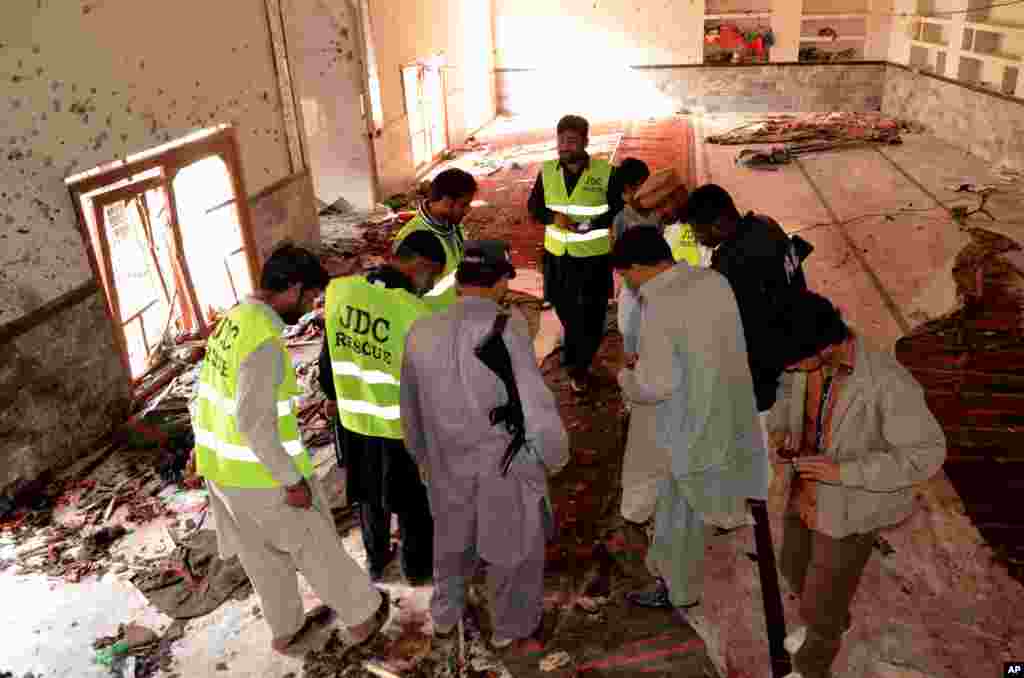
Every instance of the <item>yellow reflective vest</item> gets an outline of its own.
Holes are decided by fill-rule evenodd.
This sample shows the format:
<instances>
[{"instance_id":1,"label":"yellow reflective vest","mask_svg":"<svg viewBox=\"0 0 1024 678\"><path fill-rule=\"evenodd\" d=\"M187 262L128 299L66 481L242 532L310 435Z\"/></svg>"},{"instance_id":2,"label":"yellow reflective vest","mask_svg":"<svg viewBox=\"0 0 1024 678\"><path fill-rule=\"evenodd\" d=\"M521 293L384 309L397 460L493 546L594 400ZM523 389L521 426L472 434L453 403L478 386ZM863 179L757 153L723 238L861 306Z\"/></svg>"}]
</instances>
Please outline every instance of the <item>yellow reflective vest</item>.
<instances>
[{"instance_id":1,"label":"yellow reflective vest","mask_svg":"<svg viewBox=\"0 0 1024 678\"><path fill-rule=\"evenodd\" d=\"M249 446L237 426L237 391L239 367L246 358L266 342L271 341L280 351L284 377L277 391L278 430L282 444L291 457L297 471L305 478L311 477L313 469L311 460L301 441L295 403L300 392L291 359L283 342L277 322L266 309L255 303L242 303L232 309L220 322L207 344L206 355L201 368L193 420L197 470L200 475L222 486L244 488L272 488L280 486Z\"/></svg>"},{"instance_id":2,"label":"yellow reflective vest","mask_svg":"<svg viewBox=\"0 0 1024 678\"><path fill-rule=\"evenodd\" d=\"M461 245L465 238L461 224L454 227L458 236L446 237L430 227L428 223L418 214L412 219L395 235L393 249L397 250L403 240L412 233L419 230L426 230L438 237L444 248L446 256L446 263L443 271L432 289L425 294L422 300L431 311L438 312L446 309L457 300L456 283L455 279L457 267L464 255Z\"/></svg>"},{"instance_id":3,"label":"yellow reflective vest","mask_svg":"<svg viewBox=\"0 0 1024 678\"><path fill-rule=\"evenodd\" d=\"M611 163L591 157L570 196L567 191L563 172L558 160L547 160L542 167L542 179L546 207L553 212L564 214L577 224L588 221L607 213L609 209L607 195L612 168ZM583 233L564 229L552 223L545 225L545 249L557 257L566 254L576 257L588 257L606 255L610 252L609 228L593 229Z\"/></svg>"},{"instance_id":4,"label":"yellow reflective vest","mask_svg":"<svg viewBox=\"0 0 1024 678\"><path fill-rule=\"evenodd\" d=\"M394 439L403 439L400 413L400 375L406 337L413 323L432 312L422 299L401 288L387 288L381 283L370 283L364 276L350 276L333 280L327 288L325 307L326 330L340 419L345 429L367 436Z\"/></svg>"},{"instance_id":5,"label":"yellow reflective vest","mask_svg":"<svg viewBox=\"0 0 1024 678\"><path fill-rule=\"evenodd\" d=\"M694 267L701 264L701 250L690 225L677 222L666 227L664 233L665 239L671 247L673 258L676 262L685 261Z\"/></svg>"}]
</instances>

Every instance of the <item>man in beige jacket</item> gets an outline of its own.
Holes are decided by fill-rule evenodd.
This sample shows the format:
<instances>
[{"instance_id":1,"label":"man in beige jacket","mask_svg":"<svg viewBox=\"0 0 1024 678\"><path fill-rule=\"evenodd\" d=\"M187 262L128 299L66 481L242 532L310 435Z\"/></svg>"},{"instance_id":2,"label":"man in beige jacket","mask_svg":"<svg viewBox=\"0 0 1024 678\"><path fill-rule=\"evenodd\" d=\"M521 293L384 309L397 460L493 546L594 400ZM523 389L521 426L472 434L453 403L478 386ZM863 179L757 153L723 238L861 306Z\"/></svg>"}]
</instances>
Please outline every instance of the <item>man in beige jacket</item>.
<instances>
[{"instance_id":1,"label":"man in beige jacket","mask_svg":"<svg viewBox=\"0 0 1024 678\"><path fill-rule=\"evenodd\" d=\"M785 516L779 569L801 599L800 608L805 625L786 638L786 648L793 656L793 678L826 678L840 648L842 636L851 624L849 608L879 529L902 522L913 512L915 488L940 470L946 454L945 436L926 404L921 387L891 354L874 349L849 329L829 300L807 291L794 298L786 315L788 365L767 427L787 468L784 477L791 487Z\"/></svg>"}]
</instances>

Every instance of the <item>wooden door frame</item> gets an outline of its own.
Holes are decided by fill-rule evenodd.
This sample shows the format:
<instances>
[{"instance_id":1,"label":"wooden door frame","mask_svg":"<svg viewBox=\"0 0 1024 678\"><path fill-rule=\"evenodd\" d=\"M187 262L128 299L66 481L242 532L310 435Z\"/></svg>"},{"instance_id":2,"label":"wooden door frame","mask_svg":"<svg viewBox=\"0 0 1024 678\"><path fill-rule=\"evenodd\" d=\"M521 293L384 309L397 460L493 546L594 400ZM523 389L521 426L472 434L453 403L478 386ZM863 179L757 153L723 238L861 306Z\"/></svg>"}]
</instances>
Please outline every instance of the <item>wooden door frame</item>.
<instances>
[{"instance_id":1,"label":"wooden door frame","mask_svg":"<svg viewBox=\"0 0 1024 678\"><path fill-rule=\"evenodd\" d=\"M433 153L433 139L430 122L424 119L424 111L422 105L422 93L417 91L418 114L424 122L424 132L426 136L428 159L413 168L418 173L438 163L451 146L451 140L449 128L449 118L447 94L447 70L453 68L448 66L428 66L418 61L413 61L399 67L399 74L403 92L403 106L405 107L407 131L410 135L410 143L414 143L407 119L414 113L408 110L408 100L405 89L405 70L414 66L424 72L428 70L436 70L440 81L441 110L443 119L444 148L437 153Z\"/></svg>"}]
</instances>

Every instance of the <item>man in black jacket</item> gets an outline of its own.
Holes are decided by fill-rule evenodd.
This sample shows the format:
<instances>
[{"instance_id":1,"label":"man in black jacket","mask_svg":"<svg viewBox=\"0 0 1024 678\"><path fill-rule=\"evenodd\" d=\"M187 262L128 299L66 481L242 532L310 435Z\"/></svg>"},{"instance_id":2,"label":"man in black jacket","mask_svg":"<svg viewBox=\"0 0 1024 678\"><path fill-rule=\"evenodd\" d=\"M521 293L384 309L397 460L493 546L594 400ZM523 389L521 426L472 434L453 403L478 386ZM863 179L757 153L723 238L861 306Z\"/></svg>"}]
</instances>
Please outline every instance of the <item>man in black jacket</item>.
<instances>
[{"instance_id":1,"label":"man in black jacket","mask_svg":"<svg viewBox=\"0 0 1024 678\"><path fill-rule=\"evenodd\" d=\"M758 409L763 415L775 404L779 380L785 366L781 351L786 339L782 332L781 313L790 294L808 289L801 264L814 248L798 236L789 237L777 222L769 217L752 213L741 215L728 192L718 185L708 184L696 189L688 198L685 223L690 224L699 243L714 250L710 267L727 277L737 301L744 329Z\"/></svg>"}]
</instances>

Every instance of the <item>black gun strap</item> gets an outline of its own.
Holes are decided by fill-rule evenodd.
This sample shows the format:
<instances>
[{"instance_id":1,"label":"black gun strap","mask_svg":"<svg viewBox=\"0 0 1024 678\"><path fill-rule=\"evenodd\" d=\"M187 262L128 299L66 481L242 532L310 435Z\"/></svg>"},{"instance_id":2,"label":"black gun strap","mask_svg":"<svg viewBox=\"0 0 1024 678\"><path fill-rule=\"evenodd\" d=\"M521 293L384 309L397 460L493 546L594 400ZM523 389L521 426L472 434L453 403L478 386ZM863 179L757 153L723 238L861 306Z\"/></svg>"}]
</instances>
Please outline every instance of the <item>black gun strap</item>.
<instances>
[{"instance_id":1,"label":"black gun strap","mask_svg":"<svg viewBox=\"0 0 1024 678\"><path fill-rule=\"evenodd\" d=\"M495 337L501 337L503 334L509 318L507 313L500 312L496 317L491 332Z\"/></svg>"}]
</instances>

